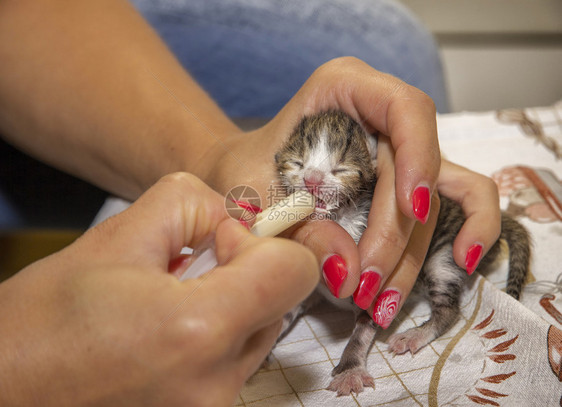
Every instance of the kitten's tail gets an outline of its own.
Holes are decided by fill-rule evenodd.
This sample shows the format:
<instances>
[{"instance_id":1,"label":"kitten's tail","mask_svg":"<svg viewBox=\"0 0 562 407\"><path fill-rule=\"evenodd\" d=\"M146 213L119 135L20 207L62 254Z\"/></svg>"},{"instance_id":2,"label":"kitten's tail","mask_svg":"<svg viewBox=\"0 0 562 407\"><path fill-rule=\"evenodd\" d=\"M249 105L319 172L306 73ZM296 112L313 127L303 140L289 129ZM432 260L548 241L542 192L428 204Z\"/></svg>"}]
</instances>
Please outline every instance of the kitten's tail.
<instances>
[{"instance_id":1,"label":"kitten's tail","mask_svg":"<svg viewBox=\"0 0 562 407\"><path fill-rule=\"evenodd\" d=\"M526 229L518 222L508 216L502 213L502 230L500 238L505 240L509 247L509 268L506 292L513 297L518 300L520 296L522 288L527 276L530 262L530 248L531 244L530 237Z\"/></svg>"}]
</instances>

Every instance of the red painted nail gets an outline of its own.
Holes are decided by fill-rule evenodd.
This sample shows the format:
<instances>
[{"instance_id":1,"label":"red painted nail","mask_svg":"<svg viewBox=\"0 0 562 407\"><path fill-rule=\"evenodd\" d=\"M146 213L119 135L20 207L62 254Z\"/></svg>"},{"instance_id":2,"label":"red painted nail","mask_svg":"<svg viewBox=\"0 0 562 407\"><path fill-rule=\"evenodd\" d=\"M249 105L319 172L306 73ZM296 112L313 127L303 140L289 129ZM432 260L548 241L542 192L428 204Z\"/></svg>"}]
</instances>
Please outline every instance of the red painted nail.
<instances>
[{"instance_id":1,"label":"red painted nail","mask_svg":"<svg viewBox=\"0 0 562 407\"><path fill-rule=\"evenodd\" d=\"M367 309L371 304L379 290L381 279L381 277L379 273L372 270L367 270L362 273L360 279L359 285L353 295L353 298L356 305L362 309Z\"/></svg>"},{"instance_id":2,"label":"red painted nail","mask_svg":"<svg viewBox=\"0 0 562 407\"><path fill-rule=\"evenodd\" d=\"M473 273L478 265L482 255L483 248L481 244L475 244L469 248L467 252L465 263L467 273L470 275Z\"/></svg>"},{"instance_id":3,"label":"red painted nail","mask_svg":"<svg viewBox=\"0 0 562 407\"><path fill-rule=\"evenodd\" d=\"M386 290L378 297L373 311L373 319L376 324L380 326L384 329L388 328L398 312L401 298L401 296L399 292L395 290Z\"/></svg>"},{"instance_id":4,"label":"red painted nail","mask_svg":"<svg viewBox=\"0 0 562 407\"><path fill-rule=\"evenodd\" d=\"M418 186L414 191L412 198L413 211L415 216L421 223L425 224L429 213L430 205L430 192L428 187L422 186Z\"/></svg>"},{"instance_id":5,"label":"red painted nail","mask_svg":"<svg viewBox=\"0 0 562 407\"><path fill-rule=\"evenodd\" d=\"M248 202L246 202L238 200L232 200L233 202L241 208L246 210L254 214L257 214L263 211L261 208Z\"/></svg>"},{"instance_id":6,"label":"red painted nail","mask_svg":"<svg viewBox=\"0 0 562 407\"><path fill-rule=\"evenodd\" d=\"M333 255L324 262L323 267L323 273L326 284L333 295L337 298L339 298L339 290L348 273L344 260L338 255Z\"/></svg>"},{"instance_id":7,"label":"red painted nail","mask_svg":"<svg viewBox=\"0 0 562 407\"><path fill-rule=\"evenodd\" d=\"M185 270L187 265L189 261L189 256L184 255L180 255L180 256L176 258L169 261L168 268L168 272L170 273L174 273L181 270L181 271Z\"/></svg>"}]
</instances>

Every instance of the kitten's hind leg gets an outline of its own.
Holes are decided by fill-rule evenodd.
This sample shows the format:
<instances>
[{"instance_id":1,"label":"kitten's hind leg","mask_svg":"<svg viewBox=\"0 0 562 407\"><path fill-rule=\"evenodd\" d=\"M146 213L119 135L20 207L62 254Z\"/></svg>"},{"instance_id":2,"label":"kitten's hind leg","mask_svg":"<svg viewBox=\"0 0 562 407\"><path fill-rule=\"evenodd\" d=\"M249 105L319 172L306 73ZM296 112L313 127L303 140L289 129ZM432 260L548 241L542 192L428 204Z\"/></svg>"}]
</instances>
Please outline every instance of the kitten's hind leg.
<instances>
[{"instance_id":1,"label":"kitten's hind leg","mask_svg":"<svg viewBox=\"0 0 562 407\"><path fill-rule=\"evenodd\" d=\"M355 327L349 341L346 346L341 357L340 362L332 371L333 378L327 389L336 392L338 396L349 395L351 392L358 393L362 392L364 387L375 387L374 378L366 371L366 364L368 353L372 345L376 331L376 327L369 315L363 311L357 315Z\"/></svg>"},{"instance_id":2,"label":"kitten's hind leg","mask_svg":"<svg viewBox=\"0 0 562 407\"><path fill-rule=\"evenodd\" d=\"M422 283L426 286L431 308L431 314L430 319L418 327L412 328L402 333L392 335L388 341L388 348L391 353L402 354L409 351L412 355L447 331L457 319L459 314L459 296L467 274L455 264L451 256L444 253L443 256L434 256L424 267L422 278Z\"/></svg>"}]
</instances>

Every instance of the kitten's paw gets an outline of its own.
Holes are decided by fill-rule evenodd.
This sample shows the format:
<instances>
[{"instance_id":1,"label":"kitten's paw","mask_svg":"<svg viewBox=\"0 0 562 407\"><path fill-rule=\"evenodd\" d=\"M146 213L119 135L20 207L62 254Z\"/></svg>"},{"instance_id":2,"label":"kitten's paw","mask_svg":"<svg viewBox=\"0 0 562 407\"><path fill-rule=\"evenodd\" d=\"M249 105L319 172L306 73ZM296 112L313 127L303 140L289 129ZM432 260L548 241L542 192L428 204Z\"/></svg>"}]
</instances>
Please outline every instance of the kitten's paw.
<instances>
[{"instance_id":1,"label":"kitten's paw","mask_svg":"<svg viewBox=\"0 0 562 407\"><path fill-rule=\"evenodd\" d=\"M358 393L362 392L364 387L372 387L374 390L375 384L373 377L369 374L365 368L361 367L357 367L336 374L326 389L336 392L338 396L346 396L351 394L351 392Z\"/></svg>"},{"instance_id":2,"label":"kitten's paw","mask_svg":"<svg viewBox=\"0 0 562 407\"><path fill-rule=\"evenodd\" d=\"M403 354L409 351L413 355L434 339L426 330L421 327L419 328L412 328L402 333L398 333L391 336L388 341L388 351L394 354Z\"/></svg>"}]
</instances>

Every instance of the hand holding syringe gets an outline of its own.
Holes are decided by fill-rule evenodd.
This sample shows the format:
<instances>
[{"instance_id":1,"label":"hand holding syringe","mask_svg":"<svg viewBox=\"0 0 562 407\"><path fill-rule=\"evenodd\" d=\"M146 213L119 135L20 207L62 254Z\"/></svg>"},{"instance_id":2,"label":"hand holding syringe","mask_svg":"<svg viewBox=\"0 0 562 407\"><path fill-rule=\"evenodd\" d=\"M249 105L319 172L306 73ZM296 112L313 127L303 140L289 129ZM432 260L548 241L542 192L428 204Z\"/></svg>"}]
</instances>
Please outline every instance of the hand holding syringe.
<instances>
[{"instance_id":1,"label":"hand holding syringe","mask_svg":"<svg viewBox=\"0 0 562 407\"><path fill-rule=\"evenodd\" d=\"M304 190L300 190L290 195L257 215L256 221L250 230L253 235L260 237L272 237L277 235L310 215L315 209L315 203L314 196ZM216 267L218 263L215 255L214 244L199 253L196 250L194 253L197 257L182 274L179 279L181 281L192 278L196 278Z\"/></svg>"}]
</instances>

